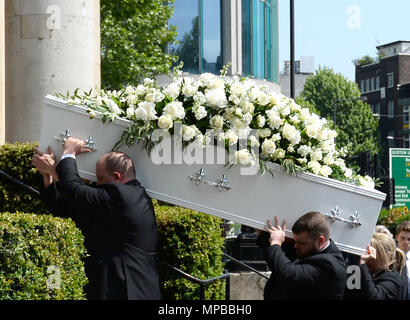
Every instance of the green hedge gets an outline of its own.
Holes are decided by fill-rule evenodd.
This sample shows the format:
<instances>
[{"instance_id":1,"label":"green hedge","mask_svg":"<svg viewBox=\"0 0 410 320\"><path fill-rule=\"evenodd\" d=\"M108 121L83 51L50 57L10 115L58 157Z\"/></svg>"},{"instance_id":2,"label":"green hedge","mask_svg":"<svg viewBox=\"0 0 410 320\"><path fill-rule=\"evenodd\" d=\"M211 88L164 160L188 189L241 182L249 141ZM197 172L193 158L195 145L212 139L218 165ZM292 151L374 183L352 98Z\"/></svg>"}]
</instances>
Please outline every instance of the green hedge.
<instances>
[{"instance_id":1,"label":"green hedge","mask_svg":"<svg viewBox=\"0 0 410 320\"><path fill-rule=\"evenodd\" d=\"M0 147L0 169L13 177L38 190L42 184L42 178L37 169L32 166L32 159L34 152L34 147L38 145L37 143L16 143L14 144L5 144ZM24 212L47 213L47 210L44 204L39 200L37 196L30 193L21 187L0 176L0 212Z\"/></svg>"},{"instance_id":2,"label":"green hedge","mask_svg":"<svg viewBox=\"0 0 410 320\"><path fill-rule=\"evenodd\" d=\"M86 253L81 232L76 227L73 221L69 219L63 219L46 215L24 214L26 213L0 213L0 299L25 300L58 300L67 299L71 300L84 299L84 293L83 288L87 281L84 270L83 259Z\"/></svg>"},{"instance_id":3,"label":"green hedge","mask_svg":"<svg viewBox=\"0 0 410 320\"><path fill-rule=\"evenodd\" d=\"M220 276L223 272L223 266L222 259L224 240L222 236L222 220L219 218L191 210L175 206L167 205L159 205L155 200L154 202L159 231L159 258L200 279L205 279ZM195 300L200 298L200 289L199 285L181 277L177 274L167 268L160 265L160 276L163 295L164 299L189 300ZM225 280L219 280L205 287L205 299L219 300L225 298Z\"/></svg>"}]
</instances>

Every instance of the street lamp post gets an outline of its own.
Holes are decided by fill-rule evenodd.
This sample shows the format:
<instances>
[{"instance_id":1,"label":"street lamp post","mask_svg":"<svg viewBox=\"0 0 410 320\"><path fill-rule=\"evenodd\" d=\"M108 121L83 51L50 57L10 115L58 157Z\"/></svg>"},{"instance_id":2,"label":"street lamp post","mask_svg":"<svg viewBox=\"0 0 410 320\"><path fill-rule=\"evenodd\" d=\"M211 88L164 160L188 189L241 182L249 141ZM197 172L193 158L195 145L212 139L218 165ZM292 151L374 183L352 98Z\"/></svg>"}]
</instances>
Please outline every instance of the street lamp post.
<instances>
[{"instance_id":1,"label":"street lamp post","mask_svg":"<svg viewBox=\"0 0 410 320\"><path fill-rule=\"evenodd\" d=\"M333 114L334 130L336 130L336 113L338 102L345 101L357 101L355 100L367 101L367 97L365 96L361 97L351 98L343 98L334 100L333 110Z\"/></svg>"}]
</instances>

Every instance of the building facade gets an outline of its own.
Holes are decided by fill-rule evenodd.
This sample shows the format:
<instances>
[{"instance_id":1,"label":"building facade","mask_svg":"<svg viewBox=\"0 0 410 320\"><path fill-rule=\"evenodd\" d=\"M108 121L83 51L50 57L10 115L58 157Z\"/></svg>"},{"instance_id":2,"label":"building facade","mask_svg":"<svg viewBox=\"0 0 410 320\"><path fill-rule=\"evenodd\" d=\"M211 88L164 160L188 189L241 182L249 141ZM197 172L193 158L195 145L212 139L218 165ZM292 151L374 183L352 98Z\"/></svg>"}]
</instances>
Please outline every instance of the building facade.
<instances>
[{"instance_id":1,"label":"building facade","mask_svg":"<svg viewBox=\"0 0 410 320\"><path fill-rule=\"evenodd\" d=\"M380 160L386 176L389 171L389 163L388 154L389 148L410 148L410 93L407 89L410 82L410 41L398 41L383 45L377 47L380 59L377 63L366 65L356 65L355 78L361 92L361 96L367 98L367 102L370 106L375 116L380 118L378 134L379 136L379 144L381 148Z\"/></svg>"},{"instance_id":2,"label":"building facade","mask_svg":"<svg viewBox=\"0 0 410 320\"><path fill-rule=\"evenodd\" d=\"M279 79L278 40L278 0L174 0L174 14L169 23L177 27L179 44L169 47L170 53L177 55L184 64L183 71L193 74L208 72L218 74L224 65L231 63L230 74L236 74L247 75L277 83Z\"/></svg>"}]
</instances>

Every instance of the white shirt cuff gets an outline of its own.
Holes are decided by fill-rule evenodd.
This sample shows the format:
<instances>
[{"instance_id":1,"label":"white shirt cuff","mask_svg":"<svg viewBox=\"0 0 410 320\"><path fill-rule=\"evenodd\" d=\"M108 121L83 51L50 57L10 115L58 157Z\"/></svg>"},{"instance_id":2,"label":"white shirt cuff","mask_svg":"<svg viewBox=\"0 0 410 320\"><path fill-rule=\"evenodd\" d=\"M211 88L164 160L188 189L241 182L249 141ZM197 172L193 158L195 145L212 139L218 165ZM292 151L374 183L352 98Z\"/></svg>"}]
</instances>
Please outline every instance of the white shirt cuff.
<instances>
[{"instance_id":1,"label":"white shirt cuff","mask_svg":"<svg viewBox=\"0 0 410 320\"><path fill-rule=\"evenodd\" d=\"M61 156L61 160L65 159L66 158L71 158L76 159L76 158L74 154L64 154Z\"/></svg>"}]
</instances>

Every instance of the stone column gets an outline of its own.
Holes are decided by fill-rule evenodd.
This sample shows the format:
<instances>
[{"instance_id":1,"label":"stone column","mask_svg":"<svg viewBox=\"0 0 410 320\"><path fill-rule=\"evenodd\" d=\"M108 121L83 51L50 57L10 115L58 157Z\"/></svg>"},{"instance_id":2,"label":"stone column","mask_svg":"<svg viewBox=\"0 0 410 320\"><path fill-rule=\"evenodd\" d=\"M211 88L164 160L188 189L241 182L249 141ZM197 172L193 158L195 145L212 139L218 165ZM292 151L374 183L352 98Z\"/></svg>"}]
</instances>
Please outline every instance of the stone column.
<instances>
[{"instance_id":1,"label":"stone column","mask_svg":"<svg viewBox=\"0 0 410 320\"><path fill-rule=\"evenodd\" d=\"M241 0L229 0L225 1L222 1L222 24L223 63L225 65L230 62L232 63L230 69L229 67L230 74L242 74L242 13Z\"/></svg>"},{"instance_id":2,"label":"stone column","mask_svg":"<svg viewBox=\"0 0 410 320\"><path fill-rule=\"evenodd\" d=\"M100 86L100 71L99 0L5 0L6 31L5 38L6 43L5 66L6 136L6 142L27 141L38 141L42 122L43 100L46 95L51 93L73 91L77 88L87 91L96 86Z\"/></svg>"}]
</instances>

